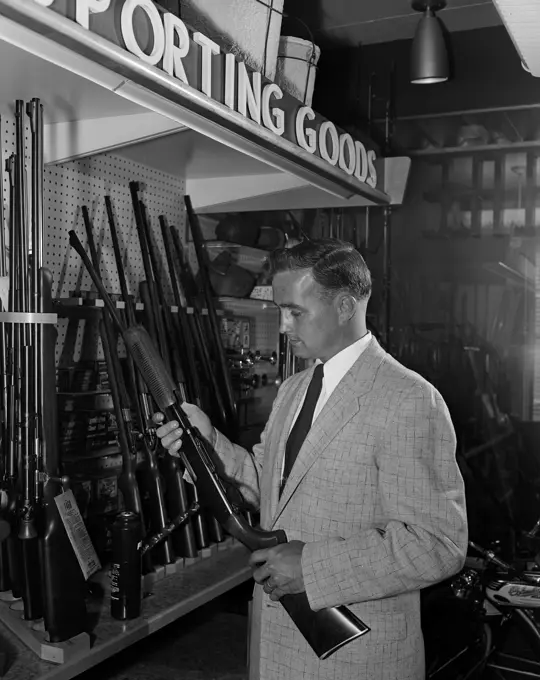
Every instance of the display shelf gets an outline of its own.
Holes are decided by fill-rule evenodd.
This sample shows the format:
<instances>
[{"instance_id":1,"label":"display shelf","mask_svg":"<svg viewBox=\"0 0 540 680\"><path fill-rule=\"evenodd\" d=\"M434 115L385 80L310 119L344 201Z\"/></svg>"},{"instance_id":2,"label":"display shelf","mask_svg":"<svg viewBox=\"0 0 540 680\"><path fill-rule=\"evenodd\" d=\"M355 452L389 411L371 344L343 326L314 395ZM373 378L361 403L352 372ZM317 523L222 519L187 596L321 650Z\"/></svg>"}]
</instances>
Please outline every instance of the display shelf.
<instances>
[{"instance_id":1,"label":"display shelf","mask_svg":"<svg viewBox=\"0 0 540 680\"><path fill-rule=\"evenodd\" d=\"M455 147L416 149L408 149L407 152L410 156L416 157L429 158L434 160L442 156L469 155L472 153L480 153L487 158L494 157L502 152L509 152L533 150L540 154L540 141L525 141L521 142L514 142L510 144L497 144L454 146Z\"/></svg>"},{"instance_id":2,"label":"display shelf","mask_svg":"<svg viewBox=\"0 0 540 680\"><path fill-rule=\"evenodd\" d=\"M40 660L0 622L0 648L7 651L8 661L4 680L69 680L143 639L199 607L248 580L252 575L248 565L248 551L236 542L226 548L215 551L213 555L164 578L154 584L152 594L143 600L141 618L124 622L113 620L109 613L109 603L107 599L94 601L89 608L89 620L97 621L91 632L93 643L90 650L75 656L60 666Z\"/></svg>"},{"instance_id":3,"label":"display shelf","mask_svg":"<svg viewBox=\"0 0 540 680\"><path fill-rule=\"evenodd\" d=\"M269 199L273 209L296 207L343 207L357 205L401 204L410 167L409 158L381 158L378 162L379 185L377 189L357 180L338 168L157 68L144 62L112 42L33 0L0 0L0 108L10 107L14 99L40 98L45 106L45 161L55 163L122 148L124 156L164 170L171 165L175 175L190 179L189 191L196 211L209 211L222 203L234 204L237 210L248 210L251 198ZM14 79L12 75L14 63L26 77Z\"/></svg>"},{"instance_id":4,"label":"display shelf","mask_svg":"<svg viewBox=\"0 0 540 680\"><path fill-rule=\"evenodd\" d=\"M516 190L499 191L493 188L480 188L468 187L464 185L459 187L450 187L426 191L423 196L427 202L434 203L441 203L445 201L458 201L462 204L467 204L477 199L485 206L499 201L503 205L517 205L518 199ZM530 197L537 201L540 190L539 186L525 191L530 192Z\"/></svg>"},{"instance_id":5,"label":"display shelf","mask_svg":"<svg viewBox=\"0 0 540 680\"><path fill-rule=\"evenodd\" d=\"M220 305L225 309L229 309L233 310L237 313L259 313L271 310L277 314L278 312L278 308L273 301L253 298L239 298L224 296L220 296L218 299Z\"/></svg>"},{"instance_id":6,"label":"display shelf","mask_svg":"<svg viewBox=\"0 0 540 680\"><path fill-rule=\"evenodd\" d=\"M96 298L71 297L69 298L62 298L55 301L55 306L58 316L62 318L70 316L74 314L84 316L86 311L90 314L101 311L105 307L104 300ZM136 302L135 307L136 311L144 311L144 303ZM125 309L125 303L122 301L117 301L114 306L118 309ZM175 305L171 305L170 309L172 313L179 313L179 308ZM191 307L186 307L187 314L193 315L195 310ZM205 308L201 310L202 315L208 315L208 310ZM223 310L217 310L218 316L223 314Z\"/></svg>"}]
</instances>

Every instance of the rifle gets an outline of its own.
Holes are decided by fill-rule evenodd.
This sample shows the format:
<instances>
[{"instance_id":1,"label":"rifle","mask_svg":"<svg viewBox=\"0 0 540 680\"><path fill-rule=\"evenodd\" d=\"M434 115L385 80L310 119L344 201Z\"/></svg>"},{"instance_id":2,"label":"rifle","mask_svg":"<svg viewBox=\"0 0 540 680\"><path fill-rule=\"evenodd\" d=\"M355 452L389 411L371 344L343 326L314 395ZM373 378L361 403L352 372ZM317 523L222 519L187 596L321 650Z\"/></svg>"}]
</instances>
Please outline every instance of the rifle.
<instances>
[{"instance_id":1,"label":"rifle","mask_svg":"<svg viewBox=\"0 0 540 680\"><path fill-rule=\"evenodd\" d=\"M145 457L145 464L140 480L143 493L148 499L149 521L149 532L154 535L164 531L167 525L167 519L163 486L157 460L157 438L148 425L152 417L151 398L141 376L135 370L132 358L128 352L127 359L127 372L130 383L130 392L134 397L134 404ZM125 312L128 325L132 325L136 323L134 302L128 291L114 214L110 196L105 196L105 203L117 269L121 293L125 306ZM161 564L170 564L176 562L171 541L160 542L159 547L153 551L154 561Z\"/></svg>"},{"instance_id":2,"label":"rifle","mask_svg":"<svg viewBox=\"0 0 540 680\"><path fill-rule=\"evenodd\" d=\"M20 541L22 584L22 595L24 606L24 618L31 621L43 617L43 604L41 588L41 571L37 523L39 497L37 489L37 461L40 456L41 443L39 404L41 393L40 376L39 323L16 323L15 339L18 362L14 365L20 376L18 397L19 409L18 435L19 439L22 505L19 514L18 537ZM33 206L32 245L34 254L32 267L29 273L28 249L29 239L26 205L26 185L24 123L24 102L17 99L15 110L16 124L15 209L16 227L19 239L17 244L18 248L17 305L15 311L26 313L30 312L39 313L41 295L40 254L38 250L41 242L39 233L40 226L36 211L39 206ZM38 162L39 158L33 158L33 170Z\"/></svg>"},{"instance_id":3,"label":"rifle","mask_svg":"<svg viewBox=\"0 0 540 680\"><path fill-rule=\"evenodd\" d=\"M66 481L61 475L61 466L59 454L55 348L57 332L55 326L49 324L44 328L42 349L43 357L42 427L43 439L43 470L39 480L43 485L42 489L44 525L41 540L41 552L43 568L43 581L44 622L50 641L56 643L68 640L87 630L86 591L86 584L75 554L62 521L55 499L64 489ZM43 267L42 274L43 308L45 313L54 313L52 291L52 274Z\"/></svg>"},{"instance_id":4,"label":"rifle","mask_svg":"<svg viewBox=\"0 0 540 680\"><path fill-rule=\"evenodd\" d=\"M184 305L174 266L173 249L171 234L167 225L165 216L159 215L159 220L167 261L170 282L175 304L178 309L179 335L183 339L182 348L186 358L186 364L191 369L187 372L189 389L189 400L201 407L202 393L202 388L199 377L195 353L193 345L193 339L189 323L187 312Z\"/></svg>"},{"instance_id":5,"label":"rifle","mask_svg":"<svg viewBox=\"0 0 540 680\"><path fill-rule=\"evenodd\" d=\"M140 201L141 218L144 230L158 295L161 306L165 327L169 338L173 338L173 328L172 315L166 299L160 276L163 268L150 231L144 203ZM188 532L193 525L198 548L205 548L209 546L210 542L207 525L203 513L199 512L192 518L192 524L185 524L183 531ZM173 371L178 387L179 392L185 401L187 397L185 378L177 352L170 343L170 353L172 360ZM190 484L187 489L182 478L182 486L184 490L184 512L187 507L187 500L189 496L194 504L200 505L196 486ZM175 461L177 468L179 463Z\"/></svg>"},{"instance_id":6,"label":"rifle","mask_svg":"<svg viewBox=\"0 0 540 680\"><path fill-rule=\"evenodd\" d=\"M172 360L167 365L173 374L180 393L185 400L186 394L186 388L184 374L178 354L173 347L174 341L172 316L161 281L160 274L162 268L159 256L151 235L145 204L139 200L140 217L144 237L141 241L141 248L145 250L145 242L151 269L146 275L155 285L155 289L157 294L158 306L152 304L150 311L154 310L156 331L158 335L166 329L167 336L173 343L168 342L164 339L162 346L169 349L168 357ZM209 544L206 523L201 512L197 512L190 521L184 524L180 533L173 534L173 544L178 552L185 557L193 557L197 555L197 548L206 548ZM182 470L179 461L175 460L169 461L170 456L165 455L162 464L169 480L169 484L173 483L174 493L167 496L170 516L175 517L181 515L187 511L189 493L183 478ZM191 494L193 503L198 505L198 498L196 489L192 487ZM148 293L151 301L151 287L149 284ZM159 324L160 319L164 325ZM159 311L161 306L161 316Z\"/></svg>"},{"instance_id":7,"label":"rifle","mask_svg":"<svg viewBox=\"0 0 540 680\"><path fill-rule=\"evenodd\" d=\"M153 275L153 280L155 283L158 304L161 309L161 313L163 322L163 329L166 334L168 348L169 350L168 355L170 359L169 365L172 370L172 374L184 399L187 399L187 393L186 380L181 360L175 346L178 341L175 331L170 308L166 298L160 275L163 269L162 263L156 246L153 240L147 214L146 207L142 201L139 201L141 220ZM159 309L154 307L156 315L159 315ZM159 332L157 323L155 329Z\"/></svg>"},{"instance_id":8,"label":"rifle","mask_svg":"<svg viewBox=\"0 0 540 680\"><path fill-rule=\"evenodd\" d=\"M138 198L139 186L137 182L130 182L130 189L145 273L146 281L140 284L141 298L144 304L146 318L157 339L164 360L169 369L171 367L169 347L165 333L156 283L157 274L152 265L148 228L141 203ZM187 511L188 503L185 485L179 462L166 455L161 461L161 466L166 484L166 505L169 517L176 518ZM193 557L197 555L197 550L191 522L183 526L181 532L172 533L172 540L175 551L183 557Z\"/></svg>"},{"instance_id":9,"label":"rifle","mask_svg":"<svg viewBox=\"0 0 540 680\"><path fill-rule=\"evenodd\" d=\"M186 259L180 237L176 229L171 225L170 230L174 247L174 265L178 268L177 285L183 287L184 298L193 309L192 319L193 323L192 329L196 347L198 351L201 365L207 382L211 387L211 393L215 401L216 415L224 431L229 427L226 410L217 378L211 360L207 342L207 335L203 330L202 310L195 292L196 287L189 264Z\"/></svg>"},{"instance_id":10,"label":"rifle","mask_svg":"<svg viewBox=\"0 0 540 680\"><path fill-rule=\"evenodd\" d=\"M100 331L103 347L118 430L118 439L122 456L122 471L119 481L119 486L123 497L126 510L133 512L139 515L144 526L141 501L136 477L137 449L132 428L131 410L124 391L120 389L121 371L117 350L117 341L109 314L107 310L103 310L100 326ZM95 268L99 271L99 262L93 234L93 226L89 214L87 206L83 205L81 209L87 236L87 241L91 259Z\"/></svg>"},{"instance_id":11,"label":"rifle","mask_svg":"<svg viewBox=\"0 0 540 680\"><path fill-rule=\"evenodd\" d=\"M16 348L19 344L16 340L15 325L7 323L6 333L6 370L8 386L8 393L6 421L7 450L8 450L4 480L4 486L7 496L6 516L12 527L8 539L8 559L12 593L15 598L20 598L22 594L20 563L20 548L18 539L16 535L17 501L17 490L16 485L18 474L18 432L17 428L18 416L18 378L16 368L18 361L16 354ZM15 217L15 163L16 157L14 153L6 161L6 171L8 175L10 188L9 215L9 287L8 308L10 312L15 311L17 303L16 293L18 272L18 232Z\"/></svg>"},{"instance_id":12,"label":"rifle","mask_svg":"<svg viewBox=\"0 0 540 680\"><path fill-rule=\"evenodd\" d=\"M265 531L251 527L227 497L226 490L218 475L212 460L214 453L208 443L192 425L182 408L175 386L148 333L141 327L126 328L122 323L97 273L94 269L75 233L69 231L70 243L79 255L109 310L114 322L122 335L126 346L148 385L157 405L168 421L176 420L183 430L183 444L181 455L187 470L198 486L202 499L227 532L232 535L252 551L275 546L288 541L284 530ZM322 659L326 659L346 644L371 630L347 608L342 606L314 611L310 608L307 593L302 593L284 596L279 600L317 656Z\"/></svg>"},{"instance_id":13,"label":"rifle","mask_svg":"<svg viewBox=\"0 0 540 680\"><path fill-rule=\"evenodd\" d=\"M193 209L190 197L184 196L185 204L199 266L199 274L206 302L211 332L214 340L215 357L222 380L229 425L228 431L236 433L238 425L238 417L237 408L226 356L222 343L220 326L217 314L213 292L209 276L209 264L208 255L204 245L204 241L201 227L198 218Z\"/></svg>"},{"instance_id":14,"label":"rifle","mask_svg":"<svg viewBox=\"0 0 540 680\"><path fill-rule=\"evenodd\" d=\"M1 474L2 484L4 485L6 480L8 440L7 435L7 412L9 392L7 361L6 334L4 324L0 322L0 428ZM3 528L2 533L6 535L2 540L0 546L0 592L10 590L11 584L9 566L8 538L11 531L7 514L5 519L0 519ZM5 277L7 271L5 233L2 156L2 152L0 147L0 277ZM0 300L0 311L6 311L2 302ZM0 130L1 128L1 116L0 118Z\"/></svg>"},{"instance_id":15,"label":"rifle","mask_svg":"<svg viewBox=\"0 0 540 680\"><path fill-rule=\"evenodd\" d=\"M40 538L21 541L32 549L27 549L27 567L30 571L31 587L39 591L39 598L28 602L34 606L36 601L42 605L45 628L51 642L63 642L86 630L85 583L74 552L59 514L55 498L63 489L66 479L60 476L56 382L55 346L57 333L55 324L38 322L30 325L28 334L32 342L30 359L33 366L33 392L32 397L33 427L32 458L29 462L28 471L33 477L30 487L33 491L33 500L28 494L29 509L34 508L34 518L24 518L20 528L27 534L35 529ZM52 296L52 275L43 265L43 108L38 98L27 103L26 112L30 120L32 152L32 263L30 275L32 299L32 311L37 314L54 314ZM36 616L37 612L35 608L27 616ZM25 151L21 143L18 149ZM37 543L40 552L34 550Z\"/></svg>"},{"instance_id":16,"label":"rifle","mask_svg":"<svg viewBox=\"0 0 540 680\"><path fill-rule=\"evenodd\" d=\"M190 333L186 310L184 309L174 266L173 249L171 234L167 226L165 216L160 216L159 220L167 258L170 280L174 298L178 309L179 321L183 339L184 339L183 346L188 362L192 369L189 373L193 387L191 401L200 405L201 390ZM209 529L212 540L217 543L222 542L225 538L221 527L215 518L212 516L208 518L210 522ZM198 516L195 521L197 522L198 536L202 537L202 524ZM198 497L196 494L196 487L192 489L194 502L198 502ZM200 544L199 547L205 547Z\"/></svg>"},{"instance_id":17,"label":"rifle","mask_svg":"<svg viewBox=\"0 0 540 680\"><path fill-rule=\"evenodd\" d=\"M158 346L162 357L168 367L170 367L170 358L168 345L163 325L162 317L159 313L159 304L154 275L157 276L157 272L153 272L148 245L139 196L140 187L138 182L130 182L129 186L135 218L136 226L138 235L148 291L148 296L151 306L147 313L152 317L155 327L155 331L151 333L154 340Z\"/></svg>"},{"instance_id":18,"label":"rifle","mask_svg":"<svg viewBox=\"0 0 540 680\"><path fill-rule=\"evenodd\" d=\"M158 457L158 467L163 475L165 482L165 505L169 516L175 517L182 513L187 504L186 490L179 462L167 455ZM144 281L139 284L140 295L143 303L146 326L155 330L154 314L150 297L148 283ZM171 535L173 547L177 553L185 557L194 557L198 554L194 539L190 541L188 545L184 545L177 533ZM148 391L149 414L150 418L154 412L151 396ZM160 443L157 439L155 447L160 447Z\"/></svg>"}]
</instances>

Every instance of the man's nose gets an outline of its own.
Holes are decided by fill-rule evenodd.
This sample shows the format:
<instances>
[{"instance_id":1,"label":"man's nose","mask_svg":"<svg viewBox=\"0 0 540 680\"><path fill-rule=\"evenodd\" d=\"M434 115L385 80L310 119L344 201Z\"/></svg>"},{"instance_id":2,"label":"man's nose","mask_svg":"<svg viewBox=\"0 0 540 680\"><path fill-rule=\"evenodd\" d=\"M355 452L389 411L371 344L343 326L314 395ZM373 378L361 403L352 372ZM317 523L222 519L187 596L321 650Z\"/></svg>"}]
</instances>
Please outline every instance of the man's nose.
<instances>
[{"instance_id":1,"label":"man's nose","mask_svg":"<svg viewBox=\"0 0 540 680\"><path fill-rule=\"evenodd\" d=\"M290 330L291 326L290 319L290 314L289 314L285 312L281 312L280 319L280 333L286 333Z\"/></svg>"}]
</instances>

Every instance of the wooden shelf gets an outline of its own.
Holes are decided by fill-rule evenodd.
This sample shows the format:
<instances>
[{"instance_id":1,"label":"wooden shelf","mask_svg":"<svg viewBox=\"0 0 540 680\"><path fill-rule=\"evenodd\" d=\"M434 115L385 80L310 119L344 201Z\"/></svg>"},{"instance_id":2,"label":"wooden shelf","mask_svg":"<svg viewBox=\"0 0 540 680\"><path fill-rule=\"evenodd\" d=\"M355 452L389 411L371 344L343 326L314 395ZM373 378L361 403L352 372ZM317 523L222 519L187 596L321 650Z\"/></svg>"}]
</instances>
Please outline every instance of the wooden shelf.
<instances>
[{"instance_id":1,"label":"wooden shelf","mask_svg":"<svg viewBox=\"0 0 540 680\"><path fill-rule=\"evenodd\" d=\"M518 208L518 196L516 190L510 190L498 192L494 189L485 188L479 189L464 186L460 188L442 188L424 192L424 198L427 202L434 203L440 203L457 201L464 205L477 199L482 204L481 208L485 207L485 204L493 204L498 200L503 208ZM535 198L535 205L540 192L540 188L535 187L531 195ZM524 201L528 191L524 186L522 202ZM522 209L526 208L522 203Z\"/></svg>"},{"instance_id":2,"label":"wooden shelf","mask_svg":"<svg viewBox=\"0 0 540 680\"><path fill-rule=\"evenodd\" d=\"M142 616L135 620L123 622L112 619L109 612L109 600L105 596L101 604L97 602L89 607L89 619L98 621L92 632L93 641L92 648L61 665L57 665L39 660L25 645L2 624L0 624L0 648L9 650L9 665L3 680L69 680L143 639L199 607L246 581L251 577L251 570L247 565L249 552L238 543L229 544L227 548L218 550L210 557L201 560L170 575L155 583L152 594L143 600Z\"/></svg>"},{"instance_id":3,"label":"wooden shelf","mask_svg":"<svg viewBox=\"0 0 540 680\"><path fill-rule=\"evenodd\" d=\"M410 157L426 157L432 159L442 156L455 155L468 155L480 153L489 158L504 152L509 153L513 153L517 151L533 151L540 155L540 141L524 141L507 144L498 144L476 145L443 148L437 147L422 149L407 149L406 152Z\"/></svg>"},{"instance_id":4,"label":"wooden shelf","mask_svg":"<svg viewBox=\"0 0 540 680\"><path fill-rule=\"evenodd\" d=\"M71 297L67 298L62 298L54 302L56 311L59 317L70 317L75 316L83 318L101 311L105 306L103 300L98 298L93 299L80 297ZM125 309L125 302L116 300L115 305L116 309ZM144 304L136 301L135 306L136 311L144 311ZM170 305L170 311L175 314L180 310L177 305ZM194 314L194 310L191 306L185 309L189 315ZM208 309L203 309L201 314L208 315ZM217 310L218 316L224 312Z\"/></svg>"}]
</instances>

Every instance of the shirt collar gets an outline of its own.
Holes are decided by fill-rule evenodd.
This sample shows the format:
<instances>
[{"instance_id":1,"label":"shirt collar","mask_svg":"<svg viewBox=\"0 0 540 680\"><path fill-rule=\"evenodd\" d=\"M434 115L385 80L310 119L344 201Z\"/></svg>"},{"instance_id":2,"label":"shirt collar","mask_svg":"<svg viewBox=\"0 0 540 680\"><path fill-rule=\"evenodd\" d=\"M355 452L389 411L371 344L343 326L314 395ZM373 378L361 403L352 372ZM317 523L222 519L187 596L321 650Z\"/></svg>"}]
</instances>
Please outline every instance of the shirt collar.
<instances>
[{"instance_id":1,"label":"shirt collar","mask_svg":"<svg viewBox=\"0 0 540 680\"><path fill-rule=\"evenodd\" d=\"M324 372L323 385L326 393L330 394L335 388L365 350L371 339L372 335L369 331L365 335L355 342L342 350L324 363L323 372ZM323 363L318 359L316 363Z\"/></svg>"}]
</instances>

